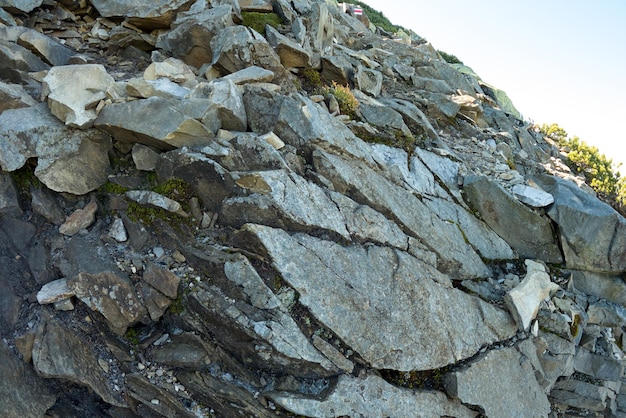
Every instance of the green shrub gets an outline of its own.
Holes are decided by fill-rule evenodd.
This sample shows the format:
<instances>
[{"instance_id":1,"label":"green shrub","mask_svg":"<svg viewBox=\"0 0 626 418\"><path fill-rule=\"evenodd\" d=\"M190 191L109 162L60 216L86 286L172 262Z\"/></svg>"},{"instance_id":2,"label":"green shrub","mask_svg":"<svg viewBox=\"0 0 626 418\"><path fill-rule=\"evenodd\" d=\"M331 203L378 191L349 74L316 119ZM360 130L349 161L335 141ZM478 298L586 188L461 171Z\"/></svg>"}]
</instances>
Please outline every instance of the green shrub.
<instances>
[{"instance_id":1,"label":"green shrub","mask_svg":"<svg viewBox=\"0 0 626 418\"><path fill-rule=\"evenodd\" d=\"M242 16L243 20L242 24L253 29L264 36L265 36L265 31L266 25L270 25L276 29L282 24L282 20L277 14L273 13L247 12L242 12Z\"/></svg>"},{"instance_id":2,"label":"green shrub","mask_svg":"<svg viewBox=\"0 0 626 418\"><path fill-rule=\"evenodd\" d=\"M391 33L395 33L401 30L403 30L408 33L410 33L410 31L400 26L392 24L386 16L381 12L374 9L368 5L360 1L353 1L352 3L361 7L366 14L369 19L371 23L381 28L387 32Z\"/></svg>"},{"instance_id":3,"label":"green shrub","mask_svg":"<svg viewBox=\"0 0 626 418\"><path fill-rule=\"evenodd\" d=\"M340 85L333 81L332 86L328 86L324 87L324 95L333 95L336 99L338 103L341 114L348 115L353 118L356 116L356 110L358 107L359 103L348 86L344 86Z\"/></svg>"},{"instance_id":4,"label":"green shrub","mask_svg":"<svg viewBox=\"0 0 626 418\"><path fill-rule=\"evenodd\" d=\"M439 50L437 51L446 62L450 64L459 64L463 65L463 62L458 58L455 55L449 54L443 51Z\"/></svg>"},{"instance_id":5,"label":"green shrub","mask_svg":"<svg viewBox=\"0 0 626 418\"><path fill-rule=\"evenodd\" d=\"M539 130L544 136L552 140L567 151L567 157L573 170L584 175L587 184L595 190L601 198L611 204L618 210L623 213L626 211L626 182L624 178L621 178L620 173L614 170L612 161L599 151L597 147L589 145L576 136L570 138L565 130L556 124L547 125L543 124Z\"/></svg>"}]
</instances>

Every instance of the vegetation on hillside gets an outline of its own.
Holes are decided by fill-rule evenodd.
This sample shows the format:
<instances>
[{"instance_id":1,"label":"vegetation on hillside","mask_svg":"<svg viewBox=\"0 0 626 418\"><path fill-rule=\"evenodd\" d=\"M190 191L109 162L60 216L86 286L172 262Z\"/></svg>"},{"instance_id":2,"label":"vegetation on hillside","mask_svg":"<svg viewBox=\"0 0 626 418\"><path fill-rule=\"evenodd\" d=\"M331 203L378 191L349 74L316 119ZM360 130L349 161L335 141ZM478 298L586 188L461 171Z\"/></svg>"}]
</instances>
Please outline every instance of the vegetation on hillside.
<instances>
[{"instance_id":1,"label":"vegetation on hillside","mask_svg":"<svg viewBox=\"0 0 626 418\"><path fill-rule=\"evenodd\" d=\"M401 30L409 34L409 30L401 26L392 24L386 16L381 12L374 9L365 3L361 1L353 1L350 3L360 6L364 11L369 19L371 23L377 26L390 33L395 33Z\"/></svg>"},{"instance_id":2,"label":"vegetation on hillside","mask_svg":"<svg viewBox=\"0 0 626 418\"><path fill-rule=\"evenodd\" d=\"M440 50L436 50L446 62L450 64L462 64L463 66L463 63L459 58L452 54L450 54Z\"/></svg>"},{"instance_id":3,"label":"vegetation on hillside","mask_svg":"<svg viewBox=\"0 0 626 418\"><path fill-rule=\"evenodd\" d=\"M599 151L597 147L589 145L576 136L570 138L566 131L557 124L548 125L545 124L540 127L540 131L548 138L554 141L567 152L567 157L570 163L570 168L576 172L584 175L586 181L598 194L602 198L624 214L626 211L626 178L622 178L615 168L612 161Z\"/></svg>"}]
</instances>

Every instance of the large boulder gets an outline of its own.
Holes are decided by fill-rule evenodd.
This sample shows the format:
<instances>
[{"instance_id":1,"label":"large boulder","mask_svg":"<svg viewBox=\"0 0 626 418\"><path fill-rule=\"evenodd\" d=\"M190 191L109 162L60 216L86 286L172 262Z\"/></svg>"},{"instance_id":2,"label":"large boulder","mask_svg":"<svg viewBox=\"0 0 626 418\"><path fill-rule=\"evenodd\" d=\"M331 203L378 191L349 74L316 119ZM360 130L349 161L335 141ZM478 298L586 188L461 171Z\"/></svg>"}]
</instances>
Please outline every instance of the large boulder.
<instances>
[{"instance_id":1,"label":"large boulder","mask_svg":"<svg viewBox=\"0 0 626 418\"><path fill-rule=\"evenodd\" d=\"M17 40L17 43L32 51L37 55L44 59L49 64L55 66L59 66L67 64L71 56L75 54L74 51L49 37L33 29L28 29L21 34Z\"/></svg>"},{"instance_id":2,"label":"large boulder","mask_svg":"<svg viewBox=\"0 0 626 418\"><path fill-rule=\"evenodd\" d=\"M169 150L182 146L205 145L213 140L215 134L199 121L183 114L176 106L184 104L170 102L164 98L155 97L151 98L107 105L102 111L94 123L95 127L109 133L117 139L133 143L139 143L164 150Z\"/></svg>"},{"instance_id":3,"label":"large boulder","mask_svg":"<svg viewBox=\"0 0 626 418\"><path fill-rule=\"evenodd\" d=\"M97 116L95 106L106 97L106 92L114 80L102 65L94 64L79 65L57 66L50 69L43 81L42 96L47 98L48 104L52 113L67 125L78 128L87 128L92 126Z\"/></svg>"},{"instance_id":4,"label":"large boulder","mask_svg":"<svg viewBox=\"0 0 626 418\"><path fill-rule=\"evenodd\" d=\"M18 13L22 12L27 13L42 5L43 0L0 0L0 7L8 10L12 12L18 12Z\"/></svg>"},{"instance_id":5,"label":"large boulder","mask_svg":"<svg viewBox=\"0 0 626 418\"><path fill-rule=\"evenodd\" d=\"M566 263L568 268L608 273L620 273L626 270L626 219L607 204L587 193L570 181L548 176L536 177L537 183L547 192L554 196L555 202L547 211L549 217L557 224Z\"/></svg>"},{"instance_id":6,"label":"large boulder","mask_svg":"<svg viewBox=\"0 0 626 418\"><path fill-rule=\"evenodd\" d=\"M234 25L232 17L233 10L231 5L220 5L205 10L180 13L172 24L172 29L161 34L157 41L157 47L165 49L188 64L199 68L204 64L210 64L213 59L213 52L211 48L211 40L223 28Z\"/></svg>"},{"instance_id":7,"label":"large boulder","mask_svg":"<svg viewBox=\"0 0 626 418\"><path fill-rule=\"evenodd\" d=\"M188 9L194 0L162 0L152 1L152 0L128 2L123 0L92 0L91 3L102 17L124 17L133 25L146 30L151 30L161 28L167 28L174 19L177 12Z\"/></svg>"},{"instance_id":8,"label":"large boulder","mask_svg":"<svg viewBox=\"0 0 626 418\"><path fill-rule=\"evenodd\" d=\"M452 287L449 279L429 265L402 251L380 246L344 246L302 234L292 236L281 230L249 223L244 229L253 234L264 248L280 276L299 293L299 302L308 308L314 316L374 368L404 371L436 369L473 356L483 346L513 336L516 331L514 323L505 312Z\"/></svg>"},{"instance_id":9,"label":"large boulder","mask_svg":"<svg viewBox=\"0 0 626 418\"><path fill-rule=\"evenodd\" d=\"M478 212L484 221L499 235L504 238L521 257L541 259L549 263L561 263L563 259L556 241L550 221L520 202L501 186L484 176L467 176L464 182L464 197L469 206Z\"/></svg>"},{"instance_id":10,"label":"large boulder","mask_svg":"<svg viewBox=\"0 0 626 418\"><path fill-rule=\"evenodd\" d=\"M30 80L28 73L48 70L50 66L28 49L16 43L0 40L0 77L5 80L8 80L14 83L21 84L27 84Z\"/></svg>"},{"instance_id":11,"label":"large boulder","mask_svg":"<svg viewBox=\"0 0 626 418\"><path fill-rule=\"evenodd\" d=\"M0 114L0 135L6 139L0 144L0 166L3 170L12 171L19 169L25 164L27 159L34 157L38 159L35 174L47 187L55 191L71 193L81 195L97 188L106 182L110 166L108 151L111 147L111 141L109 137L97 131L81 131L67 127L52 115L45 104L40 104L34 107L8 110Z\"/></svg>"}]
</instances>

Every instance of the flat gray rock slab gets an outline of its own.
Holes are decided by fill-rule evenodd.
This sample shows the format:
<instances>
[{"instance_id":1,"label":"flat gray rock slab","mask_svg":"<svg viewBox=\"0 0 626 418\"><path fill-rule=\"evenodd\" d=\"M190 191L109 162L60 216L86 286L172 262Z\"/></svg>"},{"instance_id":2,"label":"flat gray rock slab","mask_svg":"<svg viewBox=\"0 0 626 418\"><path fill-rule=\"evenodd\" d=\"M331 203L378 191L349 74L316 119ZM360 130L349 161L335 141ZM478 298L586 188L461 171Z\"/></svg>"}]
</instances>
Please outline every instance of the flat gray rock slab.
<instances>
[{"instance_id":1,"label":"flat gray rock slab","mask_svg":"<svg viewBox=\"0 0 626 418\"><path fill-rule=\"evenodd\" d=\"M299 293L299 302L306 306L312 314L375 368L406 371L435 369L472 356L483 346L512 337L516 331L515 324L507 313L474 297L453 288L449 279L432 267L404 252L386 247L370 246L344 246L302 234L291 236L282 230L250 224L243 228L253 233L267 250L275 268L287 283Z\"/></svg>"}]
</instances>

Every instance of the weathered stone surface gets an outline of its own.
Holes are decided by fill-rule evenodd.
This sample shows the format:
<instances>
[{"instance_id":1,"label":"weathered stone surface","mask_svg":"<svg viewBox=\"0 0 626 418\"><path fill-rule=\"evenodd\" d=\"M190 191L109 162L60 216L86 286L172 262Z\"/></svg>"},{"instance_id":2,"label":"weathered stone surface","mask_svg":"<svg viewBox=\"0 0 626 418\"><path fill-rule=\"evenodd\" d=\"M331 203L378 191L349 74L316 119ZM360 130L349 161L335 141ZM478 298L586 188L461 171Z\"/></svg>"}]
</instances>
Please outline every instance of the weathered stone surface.
<instances>
[{"instance_id":1,"label":"weathered stone surface","mask_svg":"<svg viewBox=\"0 0 626 418\"><path fill-rule=\"evenodd\" d=\"M95 221L95 215L97 208L97 204L95 200L91 200L83 209L78 209L71 214L59 228L60 233L71 236L88 227Z\"/></svg>"},{"instance_id":2,"label":"weathered stone surface","mask_svg":"<svg viewBox=\"0 0 626 418\"><path fill-rule=\"evenodd\" d=\"M4 8L10 11L18 11L27 13L40 6L44 2L41 0L2 0L0 3L0 7Z\"/></svg>"},{"instance_id":3,"label":"weathered stone surface","mask_svg":"<svg viewBox=\"0 0 626 418\"><path fill-rule=\"evenodd\" d=\"M434 391L414 391L396 387L391 385L376 375L369 374L364 377L353 377L349 375L341 375L335 388L327 398L320 400L287 393L275 393L270 395L275 402L282 407L296 414L311 417L348 416L352 417L369 416L414 416L418 412L420 416L429 417L441 416L468 417L475 417L476 413L462 405L457 401L449 400L443 393Z\"/></svg>"},{"instance_id":4,"label":"weathered stone surface","mask_svg":"<svg viewBox=\"0 0 626 418\"><path fill-rule=\"evenodd\" d=\"M506 313L464 293L451 288L449 279L429 266L406 253L383 247L345 247L305 235L290 236L283 231L258 225L249 225L245 228L256 235L268 252L278 272L300 295L299 301L310 309L313 314L374 367L406 371L432 369L444 366L475 354L482 345L511 336L515 331L511 320ZM476 321L477 317L488 318L489 328L481 321ZM386 327L372 328L371 323L385 323ZM444 307L443 300L456 300ZM440 339L439 334L449 336ZM458 338L448 339L455 334Z\"/></svg>"},{"instance_id":5,"label":"weathered stone surface","mask_svg":"<svg viewBox=\"0 0 626 418\"><path fill-rule=\"evenodd\" d=\"M464 183L464 197L469 205L480 213L484 221L499 235L504 238L521 257L540 259L550 263L562 263L562 256L553 236L553 232L550 222L518 201L499 185L486 177L476 176L467 176Z\"/></svg>"},{"instance_id":6,"label":"weathered stone surface","mask_svg":"<svg viewBox=\"0 0 626 418\"><path fill-rule=\"evenodd\" d=\"M620 382L624 368L624 367L621 361L612 357L597 355L582 347L578 347L574 360L574 370L597 379L607 381Z\"/></svg>"},{"instance_id":7,"label":"weathered stone surface","mask_svg":"<svg viewBox=\"0 0 626 418\"><path fill-rule=\"evenodd\" d=\"M465 242L459 229L455 226L443 221L418 199L414 196L362 163L356 163L323 151L315 151L313 155L316 169L333 183L336 191L345 193L359 203L366 204L384 214L388 214L408 230L439 256L438 269L450 274L453 278L468 278L485 277L489 275L489 271L474 250Z\"/></svg>"},{"instance_id":8,"label":"weathered stone surface","mask_svg":"<svg viewBox=\"0 0 626 418\"><path fill-rule=\"evenodd\" d=\"M356 94L355 96L360 100L359 109L364 119L370 124L385 130L385 132L390 130L392 135L403 135L406 137L412 138L412 134L404 122L402 116L393 109L376 100Z\"/></svg>"},{"instance_id":9,"label":"weathered stone surface","mask_svg":"<svg viewBox=\"0 0 626 418\"><path fill-rule=\"evenodd\" d=\"M156 81L164 78L173 82L179 84L183 87L190 88L197 84L196 76L192 69L182 61L175 58L171 57L161 61L153 62L144 70L143 79L150 81Z\"/></svg>"},{"instance_id":10,"label":"weathered stone surface","mask_svg":"<svg viewBox=\"0 0 626 418\"><path fill-rule=\"evenodd\" d=\"M125 193L128 198L142 205L151 206L157 208L163 209L181 216L186 217L189 215L182 209L182 207L179 203L160 194L155 192L144 190L132 190Z\"/></svg>"},{"instance_id":11,"label":"weathered stone surface","mask_svg":"<svg viewBox=\"0 0 626 418\"><path fill-rule=\"evenodd\" d=\"M608 388L598 386L578 380L570 379L558 381L549 395L553 402L593 411L605 411L610 392Z\"/></svg>"},{"instance_id":12,"label":"weathered stone surface","mask_svg":"<svg viewBox=\"0 0 626 418\"><path fill-rule=\"evenodd\" d=\"M0 82L0 113L6 110L34 106L38 103L27 93L23 86L16 84L11 84Z\"/></svg>"},{"instance_id":13,"label":"weathered stone surface","mask_svg":"<svg viewBox=\"0 0 626 418\"><path fill-rule=\"evenodd\" d=\"M435 140L439 138L436 131L424 113L414 104L408 101L399 99L391 99L379 98L380 101L402 115L404 122L412 132L414 136L419 137L421 136Z\"/></svg>"},{"instance_id":14,"label":"weathered stone surface","mask_svg":"<svg viewBox=\"0 0 626 418\"><path fill-rule=\"evenodd\" d=\"M491 351L483 357L471 362L467 369L451 373L444 377L445 384L448 394L466 404L478 405L485 411L485 415L491 417L547 417L550 412L550 404L545 394L536 381L534 372L530 362L514 348L505 348Z\"/></svg>"},{"instance_id":15,"label":"weathered stone surface","mask_svg":"<svg viewBox=\"0 0 626 418\"><path fill-rule=\"evenodd\" d=\"M155 80L146 80L142 78L133 78L127 81L126 91L130 96L140 98L149 98L154 96L169 99L184 99L189 93L189 89L180 86L174 82L166 78L159 78Z\"/></svg>"},{"instance_id":16,"label":"weathered stone surface","mask_svg":"<svg viewBox=\"0 0 626 418\"><path fill-rule=\"evenodd\" d=\"M46 70L50 68L46 63L26 48L12 42L0 40L0 77L13 83L19 84L28 82L30 78L27 73Z\"/></svg>"},{"instance_id":17,"label":"weathered stone surface","mask_svg":"<svg viewBox=\"0 0 626 418\"><path fill-rule=\"evenodd\" d=\"M504 298L508 308L520 329L525 331L529 330L532 321L538 313L540 303L554 291L560 288L558 285L550 281L550 276L545 272L545 268L540 264L526 259L527 273L523 281L517 286L506 294Z\"/></svg>"},{"instance_id":18,"label":"weathered stone surface","mask_svg":"<svg viewBox=\"0 0 626 418\"><path fill-rule=\"evenodd\" d=\"M379 96L382 89L382 84L383 78L382 74L378 71L365 68L363 66L359 66L354 76L354 82L356 87L360 90L374 97Z\"/></svg>"},{"instance_id":19,"label":"weathered stone surface","mask_svg":"<svg viewBox=\"0 0 626 418\"><path fill-rule=\"evenodd\" d=\"M125 379L125 383L128 394L131 398L141 403L145 408L145 413L151 415L158 414L158 416L170 417L191 418L195 417L195 415L187 411L178 401L174 395L167 390L159 387L158 385L154 385L147 379L139 374L128 374Z\"/></svg>"},{"instance_id":20,"label":"weathered stone surface","mask_svg":"<svg viewBox=\"0 0 626 418\"><path fill-rule=\"evenodd\" d=\"M31 192L32 197L31 204L32 211L44 217L49 222L55 225L61 225L65 220L65 216L63 212L50 191L42 187L40 188L33 188Z\"/></svg>"},{"instance_id":21,"label":"weathered stone surface","mask_svg":"<svg viewBox=\"0 0 626 418\"><path fill-rule=\"evenodd\" d=\"M580 291L593 296L626 306L626 283L623 278L616 276L584 271L570 271L573 287Z\"/></svg>"},{"instance_id":22,"label":"weathered stone surface","mask_svg":"<svg viewBox=\"0 0 626 418\"><path fill-rule=\"evenodd\" d=\"M4 172L0 172L0 215L6 216L19 217L22 213L17 189L15 183L9 174Z\"/></svg>"},{"instance_id":23,"label":"weathered stone surface","mask_svg":"<svg viewBox=\"0 0 626 418\"><path fill-rule=\"evenodd\" d=\"M0 135L5 139L0 145L0 167L7 171L13 171L23 166L28 158L37 157L38 162L35 174L47 187L55 191L71 193L81 195L97 188L106 181L110 166L107 152L111 146L110 138L96 131L88 131L84 132L65 127L58 119L53 117L44 103L33 107L4 111L0 116Z\"/></svg>"},{"instance_id":24,"label":"weathered stone surface","mask_svg":"<svg viewBox=\"0 0 626 418\"><path fill-rule=\"evenodd\" d=\"M40 377L35 374L30 366L26 364L13 354L10 349L4 341L0 341L0 373L4 378L0 380L0 397L3 401L0 404L0 415L7 417L35 417L44 416L46 412L55 402L57 398L55 394L49 389Z\"/></svg>"},{"instance_id":25,"label":"weathered stone surface","mask_svg":"<svg viewBox=\"0 0 626 418\"><path fill-rule=\"evenodd\" d=\"M595 324L606 327L620 327L626 324L626 307L613 303L605 301L600 301L589 305L587 310L588 318L588 324Z\"/></svg>"},{"instance_id":26,"label":"weathered stone surface","mask_svg":"<svg viewBox=\"0 0 626 418\"><path fill-rule=\"evenodd\" d=\"M227 224L239 227L246 223L258 223L291 230L306 232L318 229L326 230L349 240L350 236L346 228L346 221L334 203L321 188L307 181L294 173L289 173L282 170L261 172L238 175L234 182L243 189L252 193L247 196L234 197L225 200L221 212L220 218Z\"/></svg>"},{"instance_id":27,"label":"weathered stone surface","mask_svg":"<svg viewBox=\"0 0 626 418\"><path fill-rule=\"evenodd\" d=\"M169 26L178 11L182 9L188 9L192 2L189 0L163 0L151 1L151 0L132 2L131 3L121 0L93 0L91 3L103 17L126 17L130 23L138 27L149 30L157 28L165 28Z\"/></svg>"},{"instance_id":28,"label":"weathered stone surface","mask_svg":"<svg viewBox=\"0 0 626 418\"><path fill-rule=\"evenodd\" d=\"M205 145L211 142L214 135L209 129L200 122L186 116L178 110L169 102L163 98L151 97L151 98L122 103L116 103L105 106L95 122L95 127L109 133L117 139L135 143L140 143L160 149L167 150L182 146Z\"/></svg>"},{"instance_id":29,"label":"weathered stone surface","mask_svg":"<svg viewBox=\"0 0 626 418\"><path fill-rule=\"evenodd\" d=\"M64 327L58 320L46 315L39 326L33 348L32 358L34 367L38 374L45 377L64 379L90 388L109 404L120 406L124 405L120 394L114 392L97 361L96 355L88 343L80 338L76 331Z\"/></svg>"},{"instance_id":30,"label":"weathered stone surface","mask_svg":"<svg viewBox=\"0 0 626 418\"><path fill-rule=\"evenodd\" d=\"M151 171L155 171L158 159L158 153L151 148L142 144L137 143L133 145L132 152L132 157L135 164L138 170Z\"/></svg>"},{"instance_id":31,"label":"weathered stone surface","mask_svg":"<svg viewBox=\"0 0 626 418\"><path fill-rule=\"evenodd\" d=\"M146 313L145 308L141 303L136 294L130 280L110 271L105 271L95 274L81 272L76 276L68 279L67 284L70 289L75 292L76 296L91 309L100 313L106 318L112 331L119 335L123 335L127 328L143 318Z\"/></svg>"},{"instance_id":32,"label":"weathered stone surface","mask_svg":"<svg viewBox=\"0 0 626 418\"><path fill-rule=\"evenodd\" d=\"M247 129L247 120L246 111L243 100L243 94L233 81L223 81L219 80L212 83L204 88L198 86L190 95L191 98L205 98L211 101L211 107L217 114L220 120L221 128L234 131L241 131L245 132Z\"/></svg>"},{"instance_id":33,"label":"weathered stone surface","mask_svg":"<svg viewBox=\"0 0 626 418\"><path fill-rule=\"evenodd\" d=\"M175 57L179 58L188 64L199 68L204 64L210 64L213 59L213 52L211 48L211 40L220 30L234 24L232 17L234 12L231 5L225 4L198 11L193 10L178 14L176 19L172 24L172 29L160 35L157 41L157 46L171 52Z\"/></svg>"},{"instance_id":34,"label":"weathered stone surface","mask_svg":"<svg viewBox=\"0 0 626 418\"><path fill-rule=\"evenodd\" d=\"M545 176L536 179L537 183L549 193L554 196L555 201L548 211L548 216L558 224L560 236L566 263L569 268L610 273L618 273L626 270L626 220L607 204L581 190L572 182L554 177Z\"/></svg>"},{"instance_id":35,"label":"weathered stone surface","mask_svg":"<svg viewBox=\"0 0 626 418\"><path fill-rule=\"evenodd\" d=\"M302 68L310 66L310 55L308 51L293 40L283 35L275 29L268 25L266 28L266 37L270 45L276 50L281 62L284 67Z\"/></svg>"},{"instance_id":36,"label":"weathered stone surface","mask_svg":"<svg viewBox=\"0 0 626 418\"><path fill-rule=\"evenodd\" d=\"M178 286L181 279L169 270L159 267L153 263L148 263L148 264L143 275L143 280L148 284L166 296L171 299L176 299L178 292Z\"/></svg>"},{"instance_id":37,"label":"weathered stone surface","mask_svg":"<svg viewBox=\"0 0 626 418\"><path fill-rule=\"evenodd\" d=\"M574 373L574 357L576 350L576 346L574 342L565 339L551 333L540 331L538 339L534 339L537 347L537 352L542 368L545 381L541 382L546 391L549 392L560 377L564 376L567 377Z\"/></svg>"},{"instance_id":38,"label":"weathered stone surface","mask_svg":"<svg viewBox=\"0 0 626 418\"><path fill-rule=\"evenodd\" d=\"M42 58L51 65L56 66L62 66L67 64L70 58L75 53L71 49L55 41L51 38L35 30L29 29L22 33L17 40L18 44L23 46L32 51Z\"/></svg>"},{"instance_id":39,"label":"weathered stone surface","mask_svg":"<svg viewBox=\"0 0 626 418\"><path fill-rule=\"evenodd\" d=\"M538 208L547 206L554 203L554 197L550 194L543 191L537 188L532 187L524 185L519 184L512 187L513 194L522 202L532 207L536 207Z\"/></svg>"},{"instance_id":40,"label":"weathered stone surface","mask_svg":"<svg viewBox=\"0 0 626 418\"><path fill-rule=\"evenodd\" d=\"M222 77L222 80L229 80L233 82L238 85L243 84L258 82L258 83L265 82L269 82L273 79L274 75L272 71L256 66L251 66L246 68Z\"/></svg>"}]
</instances>

